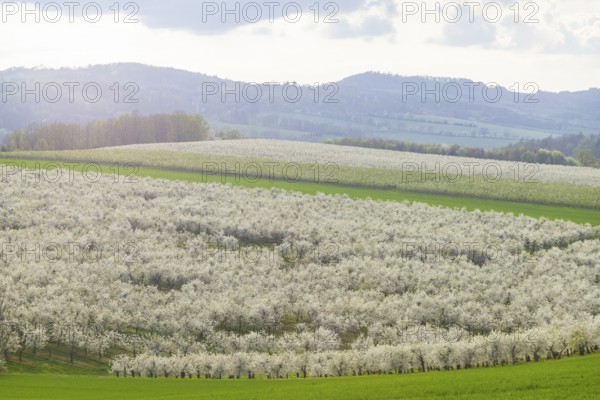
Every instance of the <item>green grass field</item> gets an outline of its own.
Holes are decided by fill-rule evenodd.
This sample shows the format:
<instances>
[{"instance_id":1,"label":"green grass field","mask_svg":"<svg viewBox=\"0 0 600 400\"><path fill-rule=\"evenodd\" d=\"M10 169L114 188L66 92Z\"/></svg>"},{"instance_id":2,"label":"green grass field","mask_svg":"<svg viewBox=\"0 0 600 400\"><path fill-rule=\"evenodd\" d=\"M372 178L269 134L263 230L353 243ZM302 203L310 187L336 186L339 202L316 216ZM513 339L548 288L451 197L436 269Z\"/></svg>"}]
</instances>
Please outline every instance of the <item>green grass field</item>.
<instances>
[{"instance_id":1,"label":"green grass field","mask_svg":"<svg viewBox=\"0 0 600 400\"><path fill-rule=\"evenodd\" d=\"M130 400L195 399L228 399L285 400L328 399L332 400L441 399L517 399L521 400L534 399L598 399L600 392L600 354L507 367L442 372L418 373L407 375L397 375L317 379L264 380L198 380L131 378L32 374L0 374L0 398L4 400L101 400L124 399Z\"/></svg>"},{"instance_id":2,"label":"green grass field","mask_svg":"<svg viewBox=\"0 0 600 400\"><path fill-rule=\"evenodd\" d=\"M492 210L506 213L521 214L536 218L560 219L572 221L578 223L589 223L595 226L600 226L600 211L591 209L526 203L510 201L493 200L469 197L422 193L397 190L386 190L373 188L303 182L291 182L268 179L246 180L242 179L238 181L233 177L226 177L190 172L160 169L141 168L135 172L136 176L191 182L226 183L253 188L277 188L309 194L323 193L332 195L339 194L345 194L354 199L368 199L387 201L405 201L426 203L431 205L462 209L488 211ZM56 164L41 160L0 159L0 163L12 165L16 163L32 169L50 167ZM81 171L82 165L72 163L60 162L61 166L77 171ZM102 171L108 174L114 174L109 165L105 165ZM125 173L119 179L126 179Z\"/></svg>"}]
</instances>

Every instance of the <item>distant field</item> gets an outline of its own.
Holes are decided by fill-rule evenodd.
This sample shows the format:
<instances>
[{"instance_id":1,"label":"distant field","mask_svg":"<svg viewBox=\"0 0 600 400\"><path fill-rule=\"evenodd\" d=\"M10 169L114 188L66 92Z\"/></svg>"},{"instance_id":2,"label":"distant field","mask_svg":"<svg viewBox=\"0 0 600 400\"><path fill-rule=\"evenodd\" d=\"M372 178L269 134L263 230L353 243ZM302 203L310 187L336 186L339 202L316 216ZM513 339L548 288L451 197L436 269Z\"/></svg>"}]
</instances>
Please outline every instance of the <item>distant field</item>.
<instances>
[{"instance_id":1,"label":"distant field","mask_svg":"<svg viewBox=\"0 0 600 400\"><path fill-rule=\"evenodd\" d=\"M589 356L507 367L400 375L298 380L209 380L153 379L80 376L14 374L0 375L0 398L8 400L101 400L124 399L131 400L162 399L193 400L208 399L273 399L300 400L313 399L338 400L435 399L540 399L597 399L600 392L600 353Z\"/></svg>"},{"instance_id":2,"label":"distant field","mask_svg":"<svg viewBox=\"0 0 600 400\"><path fill-rule=\"evenodd\" d=\"M446 207L471 210L492 211L526 215L536 218L561 219L581 223L589 223L596 226L600 226L600 211L591 209L525 203L485 199L462 196L455 196L412 192L399 190L384 190L376 188L347 186L306 182L288 182L284 180L260 179L253 180L243 179L238 181L233 177L206 174L195 172L178 171L156 168L140 168L134 172L133 169L124 174L133 173L137 176L200 183L227 183L246 187L269 188L274 187L309 194L321 193L334 195L339 194L345 194L354 199L363 199L370 198L375 200L419 202ZM0 159L0 163L23 165L31 169L48 167L53 168L55 164L42 161L13 159ZM82 171L82 166L75 163L60 162L62 168ZM110 174L114 173L108 163L103 172Z\"/></svg>"},{"instance_id":3,"label":"distant field","mask_svg":"<svg viewBox=\"0 0 600 400\"><path fill-rule=\"evenodd\" d=\"M456 198L470 209L477 208L480 200L600 210L600 171L589 168L567 167L417 154L329 145L257 140L241 140L239 141L182 143L130 146L92 150L7 153L6 158L12 157L33 160L55 160L63 162L93 162L105 164L121 164L131 163L143 168L199 173L211 179L209 175L217 175L221 180L236 183L232 173L251 183L263 180L297 184L323 185L373 191L399 192L403 194L445 196ZM554 218L563 214L561 210L551 211L548 216ZM497 211L511 212L511 208L503 207ZM482 201L482 207L489 207ZM377 194L370 197L378 198Z\"/></svg>"},{"instance_id":4,"label":"distant field","mask_svg":"<svg viewBox=\"0 0 600 400\"><path fill-rule=\"evenodd\" d=\"M201 160L207 157L226 156L242 157L246 159L273 160L289 163L312 164L317 163L323 165L331 163L344 167L352 167L379 170L390 170L397 173L416 165L420 167L424 164L423 170L436 172L441 169L445 171L443 175L451 175L458 167L462 174L469 176L471 167L472 175L479 177L483 175L492 177L499 171L502 178L517 181L575 184L581 186L591 186L600 187L600 170L591 168L562 166L542 164L534 164L463 157L405 152L328 144L256 139L251 140L210 141L186 143L165 143L124 146L84 151L31 153L32 155L41 154L50 155L89 156L95 154L118 156L123 151L129 152L131 157L141 150L157 152L149 154L154 162L160 161L161 153L177 152L186 162ZM190 152L195 158L187 158Z\"/></svg>"}]
</instances>

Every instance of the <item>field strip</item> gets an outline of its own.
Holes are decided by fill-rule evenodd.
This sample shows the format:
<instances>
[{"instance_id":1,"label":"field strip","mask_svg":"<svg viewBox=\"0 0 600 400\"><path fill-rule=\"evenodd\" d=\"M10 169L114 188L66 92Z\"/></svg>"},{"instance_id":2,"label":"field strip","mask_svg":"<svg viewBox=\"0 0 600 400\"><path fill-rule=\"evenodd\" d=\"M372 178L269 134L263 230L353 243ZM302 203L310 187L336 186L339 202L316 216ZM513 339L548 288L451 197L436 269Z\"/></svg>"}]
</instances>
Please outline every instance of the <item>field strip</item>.
<instances>
[{"instance_id":1,"label":"field strip","mask_svg":"<svg viewBox=\"0 0 600 400\"><path fill-rule=\"evenodd\" d=\"M155 169L227 176L237 175L241 179L261 178L291 182L313 183L379 190L395 190L405 193L414 193L518 203L600 210L600 186L584 184L596 182L597 171L579 176L569 170L570 175L559 169L542 172L519 165L516 169L512 164L504 165L492 163L477 170L471 165L441 164L411 164L407 165L389 164L385 167L377 167L377 159L357 160L357 166L327 160L337 160L333 154L299 154L291 153L289 162L269 147L258 158L239 155L240 151L258 152L256 148L252 150L232 149L233 155L222 154L223 148L208 149L206 153L194 152L193 142L189 148L170 150L103 149L76 151L7 153L4 158L118 165L131 165L142 168ZM487 173L487 167L491 167L497 175ZM393 166L402 168L386 168Z\"/></svg>"},{"instance_id":2,"label":"field strip","mask_svg":"<svg viewBox=\"0 0 600 400\"><path fill-rule=\"evenodd\" d=\"M148 168L144 167L131 171L130 175L157 179L178 180L193 183L224 183L251 188L276 188L313 195L320 193L331 195L346 195L353 199L368 199L400 202L405 201L425 203L431 205L470 210L493 211L525 215L536 218L543 217L554 220L561 219L583 224L589 223L595 226L600 226L600 211L591 209L559 206L553 206L520 202L493 200L468 197L383 189L340 184L328 184L309 182L292 182L276 179L259 179L253 180L229 178L223 174L213 175L200 171L188 171L181 168ZM18 159L0 159L0 164L24 166L29 169L53 169L59 166L74 171L82 172L85 167L82 162L65 161L53 159ZM106 174L116 174L111 163L88 161L102 167L102 172ZM120 176L121 180L127 176Z\"/></svg>"},{"instance_id":3,"label":"field strip","mask_svg":"<svg viewBox=\"0 0 600 400\"><path fill-rule=\"evenodd\" d=\"M264 379L250 380L245 379L233 380L125 378L36 374L9 374L0 376L0 392L9 394L11 400L55 399L65 400L158 399L256 399L288 400L325 399L366 400L416 399L420 400L450 398L469 400L482 399L498 400L511 399L535 400L540 399L594 399L600 389L600 382L597 378L600 367L600 354L594 354L584 357L571 357L556 361L545 361L514 366L398 375L378 375L340 378L271 380Z\"/></svg>"}]
</instances>

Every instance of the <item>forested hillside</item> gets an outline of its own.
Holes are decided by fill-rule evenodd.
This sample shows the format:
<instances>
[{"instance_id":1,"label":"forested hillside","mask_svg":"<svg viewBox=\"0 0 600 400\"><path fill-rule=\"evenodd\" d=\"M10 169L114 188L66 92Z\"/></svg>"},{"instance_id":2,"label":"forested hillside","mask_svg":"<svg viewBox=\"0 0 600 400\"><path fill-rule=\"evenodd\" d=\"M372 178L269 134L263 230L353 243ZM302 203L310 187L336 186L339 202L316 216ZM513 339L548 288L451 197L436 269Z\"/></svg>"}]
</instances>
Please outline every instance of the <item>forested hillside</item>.
<instances>
[{"instance_id":1,"label":"forested hillside","mask_svg":"<svg viewBox=\"0 0 600 400\"><path fill-rule=\"evenodd\" d=\"M23 129L32 123L51 122L70 122L84 124L94 120L114 118L121 114L136 112L145 115L180 111L203 115L215 129L238 129L244 136L254 136L321 141L327 138L371 136L422 143L447 143L488 148L502 146L524 139L539 139L566 134L597 133L600 128L600 89L577 92L549 93L542 90L532 94L532 87L519 86L521 92L463 79L404 76L369 73L357 75L335 82L320 82L312 87L300 86L293 82L280 82L267 85L241 82L169 68L159 68L136 64L113 64L77 69L29 69L15 68L0 72L4 100L0 114L0 129ZM63 94L55 102L57 89ZM68 82L75 82L77 86L68 86ZM469 87L475 88L471 95Z\"/></svg>"}]
</instances>

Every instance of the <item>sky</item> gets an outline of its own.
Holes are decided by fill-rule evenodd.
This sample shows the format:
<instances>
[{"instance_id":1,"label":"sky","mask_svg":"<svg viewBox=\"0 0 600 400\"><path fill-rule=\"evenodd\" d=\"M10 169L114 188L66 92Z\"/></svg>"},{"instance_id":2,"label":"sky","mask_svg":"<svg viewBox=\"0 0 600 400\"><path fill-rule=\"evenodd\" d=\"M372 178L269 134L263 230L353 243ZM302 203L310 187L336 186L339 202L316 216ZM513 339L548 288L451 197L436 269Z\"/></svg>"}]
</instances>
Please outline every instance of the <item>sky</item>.
<instances>
[{"instance_id":1,"label":"sky","mask_svg":"<svg viewBox=\"0 0 600 400\"><path fill-rule=\"evenodd\" d=\"M15 67L77 67L118 62L133 62L176 68L250 82L280 82L293 81L306 84L334 82L354 74L370 71L407 75L421 75L470 79L486 83L498 83L507 87L523 87L531 81L544 91L584 90L600 86L600 0L528 1L503 0L491 1L440 1L350 0L336 2L311 0L238 2L229 0L216 2L147 0L138 2L117 1L73 2L41 1L36 3L0 2L0 70Z\"/></svg>"}]
</instances>

